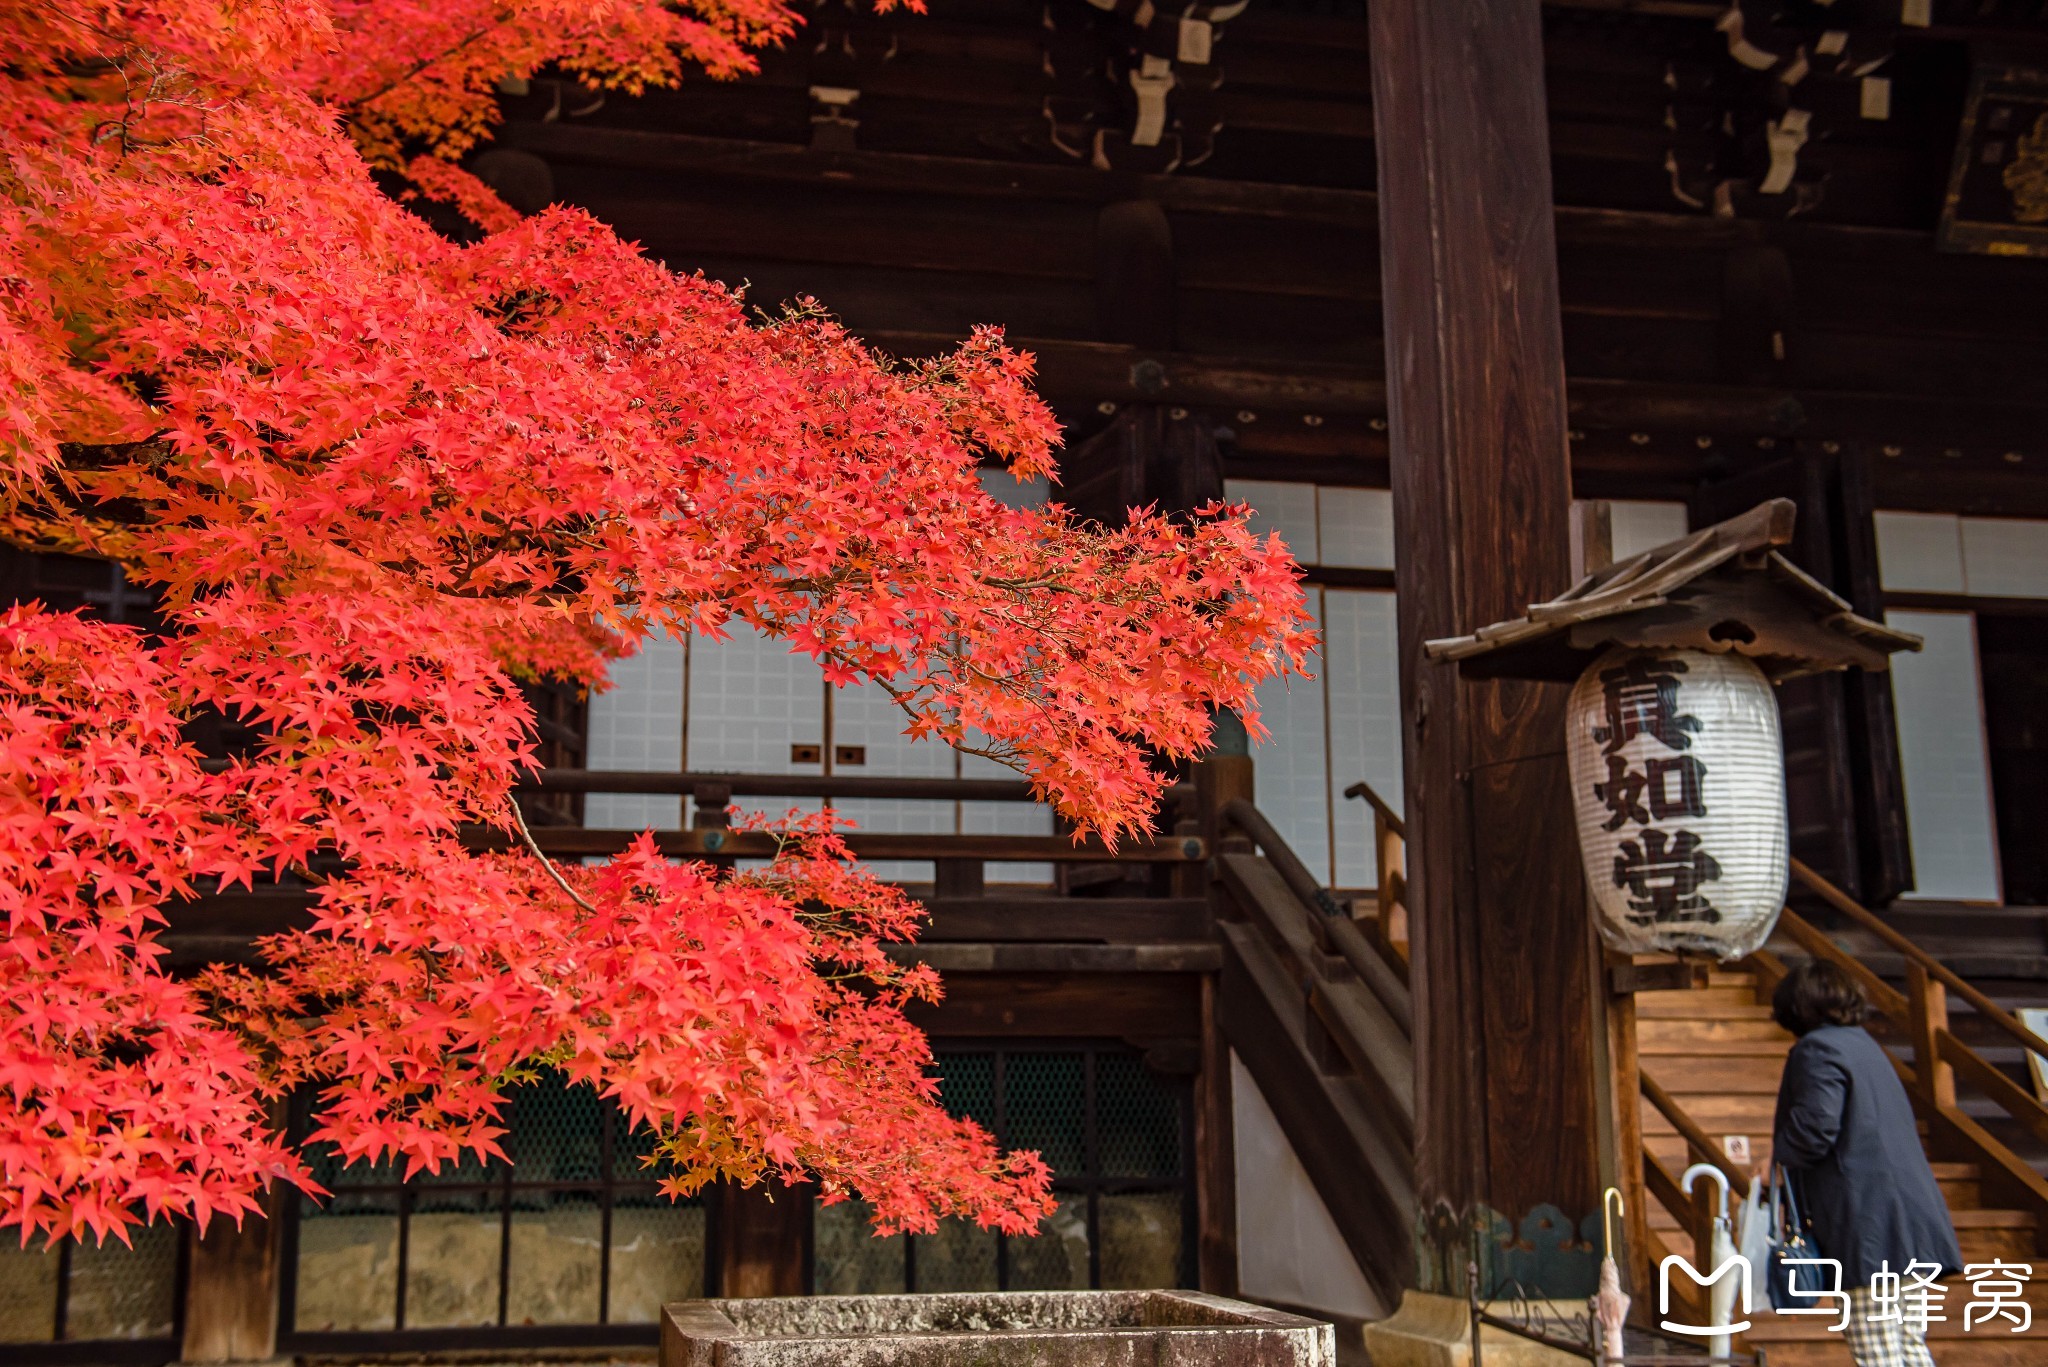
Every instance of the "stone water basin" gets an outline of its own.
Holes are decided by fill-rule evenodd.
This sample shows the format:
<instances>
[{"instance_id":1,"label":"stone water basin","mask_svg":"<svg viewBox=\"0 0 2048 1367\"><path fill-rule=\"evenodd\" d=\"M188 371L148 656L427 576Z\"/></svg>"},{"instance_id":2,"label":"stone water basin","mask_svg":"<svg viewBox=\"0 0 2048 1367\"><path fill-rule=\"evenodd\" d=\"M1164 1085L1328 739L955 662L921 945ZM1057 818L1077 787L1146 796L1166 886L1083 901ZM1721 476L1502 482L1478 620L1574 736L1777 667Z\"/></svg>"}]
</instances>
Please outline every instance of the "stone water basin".
<instances>
[{"instance_id":1,"label":"stone water basin","mask_svg":"<svg viewBox=\"0 0 2048 1367\"><path fill-rule=\"evenodd\" d=\"M1098 1291L799 1297L684 1301L663 1306L660 1367L1335 1367L1333 1332L1331 1325L1204 1293L1185 1291Z\"/></svg>"}]
</instances>

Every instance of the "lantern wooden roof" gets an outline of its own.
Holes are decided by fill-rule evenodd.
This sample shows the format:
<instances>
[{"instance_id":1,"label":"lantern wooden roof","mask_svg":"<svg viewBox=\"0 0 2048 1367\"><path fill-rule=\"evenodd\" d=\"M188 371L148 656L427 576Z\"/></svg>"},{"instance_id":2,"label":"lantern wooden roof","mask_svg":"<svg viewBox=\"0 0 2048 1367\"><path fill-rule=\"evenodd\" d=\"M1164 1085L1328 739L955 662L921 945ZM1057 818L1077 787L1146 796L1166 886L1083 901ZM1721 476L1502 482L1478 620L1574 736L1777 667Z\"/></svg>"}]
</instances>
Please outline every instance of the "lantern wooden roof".
<instances>
[{"instance_id":1,"label":"lantern wooden roof","mask_svg":"<svg viewBox=\"0 0 2048 1367\"><path fill-rule=\"evenodd\" d=\"M1457 661L1467 677L1571 681L1601 653L1614 645L1740 653L1753 659L1773 681L1806 673L1852 666L1884 670L1893 651L1920 649L1921 639L1856 614L1848 603L1778 553L1792 538L1795 504L1776 498L1726 521L1679 538L1595 572L1555 599L1530 606L1526 615L1484 627L1471 635L1427 641L1424 653L1433 659Z\"/></svg>"}]
</instances>

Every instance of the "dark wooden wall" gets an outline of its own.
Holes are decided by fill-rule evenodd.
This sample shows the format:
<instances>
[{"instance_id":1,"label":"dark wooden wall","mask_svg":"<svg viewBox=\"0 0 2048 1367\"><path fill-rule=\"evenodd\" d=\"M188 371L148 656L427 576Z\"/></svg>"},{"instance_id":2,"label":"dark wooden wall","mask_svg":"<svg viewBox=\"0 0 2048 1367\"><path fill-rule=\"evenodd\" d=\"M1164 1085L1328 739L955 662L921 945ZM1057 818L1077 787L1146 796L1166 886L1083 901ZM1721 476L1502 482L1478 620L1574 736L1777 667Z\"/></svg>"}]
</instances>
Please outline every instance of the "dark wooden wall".
<instances>
[{"instance_id":1,"label":"dark wooden wall","mask_svg":"<svg viewBox=\"0 0 2048 1367\"><path fill-rule=\"evenodd\" d=\"M560 200L585 206L671 264L746 285L757 305L812 294L885 349L915 354L994 321L1041 354L1047 392L1082 433L1105 420L1102 406L1152 400L1198 410L1223 429L1230 474L1386 483L1375 155L1363 6L1259 1L1217 41L1223 126L1208 161L1168 176L1095 170L1052 149L1045 132L1041 7L1022 0L960 0L926 16L830 16L831 63L804 40L766 58L760 77L731 85L704 81L544 121L554 98L542 89L512 104L501 144L541 156ZM1935 253L1932 236L1969 65L1968 34L1943 29L1900 38L1891 65L1893 114L1884 122L1837 118L1801 159L1825 193L1798 219L1716 218L1678 203L1665 164L1671 117L1696 122L1715 108L1727 55L1707 5L1658 5L1654 16L1589 2L1548 7L1545 50L1566 364L1571 381L1576 491L1588 496L1685 498L1696 485L1771 459L1784 439L1870 444L1881 506L2048 514L2048 263ZM1113 242L1119 204L1157 206L1149 263L1173 285L1164 314L1138 320L1104 305L1103 281L1135 269ZM809 89L823 68L860 89L851 127L817 140Z\"/></svg>"}]
</instances>

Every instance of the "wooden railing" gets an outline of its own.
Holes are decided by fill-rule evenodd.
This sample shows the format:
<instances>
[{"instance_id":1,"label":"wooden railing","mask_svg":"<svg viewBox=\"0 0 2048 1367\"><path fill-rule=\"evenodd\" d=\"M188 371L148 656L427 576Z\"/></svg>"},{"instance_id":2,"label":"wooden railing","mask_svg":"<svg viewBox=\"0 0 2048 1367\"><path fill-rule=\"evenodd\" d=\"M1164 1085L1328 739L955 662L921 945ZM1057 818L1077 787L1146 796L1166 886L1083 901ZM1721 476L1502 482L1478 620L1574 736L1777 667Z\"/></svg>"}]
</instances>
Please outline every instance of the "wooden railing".
<instances>
[{"instance_id":1,"label":"wooden railing","mask_svg":"<svg viewBox=\"0 0 2048 1367\"><path fill-rule=\"evenodd\" d=\"M1217 932L1225 950L1221 1012L1225 1031L1259 1081L1369 1282L1390 1301L1398 1295L1412 1260L1416 1123L1412 1001L1401 967L1381 951L1333 894L1325 889L1251 802L1233 796L1215 809Z\"/></svg>"},{"instance_id":2,"label":"wooden railing","mask_svg":"<svg viewBox=\"0 0 2048 1367\"><path fill-rule=\"evenodd\" d=\"M1319 883L1252 804L1237 798L1223 808L1224 819L1251 839L1260 848L1296 898L1317 913L1308 919L1307 929L1319 949L1342 959L1369 989L1387 1014L1399 1027L1403 1041L1412 1036L1413 1019L1411 995L1403 977ZM1412 1091L1405 1106L1412 1141Z\"/></svg>"},{"instance_id":3,"label":"wooden railing","mask_svg":"<svg viewBox=\"0 0 2048 1367\"><path fill-rule=\"evenodd\" d=\"M1911 1064L1895 1062L1939 1157L1978 1164L1986 1191L2036 1216L2041 1228L2048 1231L2048 1180L1957 1104L1958 1081L1992 1101L2024 1131L2048 1144L2048 1107L1951 1031L1950 994L1968 1005L1985 1025L2024 1051L2048 1053L2048 1043L1975 986L1808 867L1794 859L1792 877L1848 923L1868 933L1903 958L1907 990L1901 994L1800 915L1787 909L1779 925L1804 951L1840 966L1861 981L1875 1009L1901 1033L1910 1046Z\"/></svg>"},{"instance_id":4,"label":"wooden railing","mask_svg":"<svg viewBox=\"0 0 2048 1367\"><path fill-rule=\"evenodd\" d=\"M1025 781L836 775L772 775L729 773L547 769L534 772L521 786L521 792L535 794L589 793L682 796L694 801L690 829L654 832L656 847L668 855L716 859L769 856L776 842L769 834L731 830L733 798L876 799L1033 803L1038 800ZM1078 841L1067 835L905 834L850 830L842 836L854 854L865 860L934 861L938 895L972 895L982 891L985 862L1085 864L1132 863L1200 868L1211 852L1194 819L1195 785L1184 782L1170 785L1165 796L1176 816L1172 834L1121 840L1113 850L1094 840ZM533 830L535 844L550 857L574 858L617 853L639 832L556 825ZM506 848L510 837L493 830L466 831L466 842L477 848Z\"/></svg>"}]
</instances>

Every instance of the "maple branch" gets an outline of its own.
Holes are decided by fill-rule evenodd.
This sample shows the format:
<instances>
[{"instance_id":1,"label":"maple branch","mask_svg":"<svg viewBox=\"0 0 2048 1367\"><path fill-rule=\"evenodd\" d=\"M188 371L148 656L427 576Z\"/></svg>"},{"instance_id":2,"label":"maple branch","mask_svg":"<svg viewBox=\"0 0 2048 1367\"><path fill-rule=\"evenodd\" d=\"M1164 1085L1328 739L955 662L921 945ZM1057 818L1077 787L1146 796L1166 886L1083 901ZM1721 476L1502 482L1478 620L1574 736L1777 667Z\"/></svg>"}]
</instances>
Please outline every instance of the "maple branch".
<instances>
[{"instance_id":1,"label":"maple branch","mask_svg":"<svg viewBox=\"0 0 2048 1367\"><path fill-rule=\"evenodd\" d=\"M585 911L594 915L597 909L579 895L568 882L551 859L541 851L530 831L519 808L516 798L507 798L516 829L529 850L539 861L553 882L577 905Z\"/></svg>"},{"instance_id":2,"label":"maple branch","mask_svg":"<svg viewBox=\"0 0 2048 1367\"><path fill-rule=\"evenodd\" d=\"M343 108L365 109L372 103L422 74L432 67L464 50L487 34L506 26L502 22L486 25L447 49L419 61L408 70L372 92L344 103Z\"/></svg>"}]
</instances>

